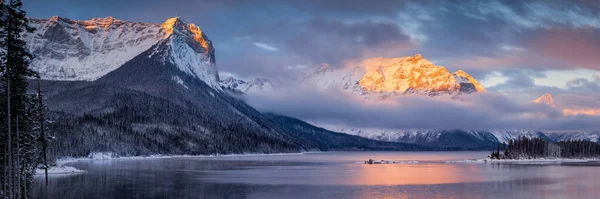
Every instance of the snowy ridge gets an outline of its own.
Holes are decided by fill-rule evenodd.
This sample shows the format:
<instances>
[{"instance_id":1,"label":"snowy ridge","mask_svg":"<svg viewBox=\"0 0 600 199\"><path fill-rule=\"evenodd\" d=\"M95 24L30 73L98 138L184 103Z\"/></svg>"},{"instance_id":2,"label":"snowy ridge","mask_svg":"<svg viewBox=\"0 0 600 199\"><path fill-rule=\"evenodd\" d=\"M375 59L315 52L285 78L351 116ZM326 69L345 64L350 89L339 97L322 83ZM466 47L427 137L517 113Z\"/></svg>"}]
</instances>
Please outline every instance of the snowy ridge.
<instances>
[{"instance_id":1,"label":"snowy ridge","mask_svg":"<svg viewBox=\"0 0 600 199\"><path fill-rule=\"evenodd\" d=\"M129 60L148 49L158 41L165 34L160 32L160 26L156 24L123 21L108 17L102 19L96 18L89 20L78 21L55 16L49 19L31 19L29 24L37 30L25 35L27 46L35 56L30 66L41 73L43 79L56 80L81 80L92 81L117 68Z\"/></svg>"},{"instance_id":2,"label":"snowy ridge","mask_svg":"<svg viewBox=\"0 0 600 199\"><path fill-rule=\"evenodd\" d=\"M224 88L236 90L245 93L253 93L273 91L274 89L272 82L270 80L263 78L257 78L253 80L247 82L242 80L236 79L232 77L229 77L219 83Z\"/></svg>"},{"instance_id":3,"label":"snowy ridge","mask_svg":"<svg viewBox=\"0 0 600 199\"><path fill-rule=\"evenodd\" d=\"M540 138L547 137L547 135L543 133L538 131L524 130L505 130L497 131L499 130L495 130L491 131L488 131L496 138L499 143L507 143L511 140L513 140L521 137L525 137L530 139L533 138Z\"/></svg>"},{"instance_id":4,"label":"snowy ridge","mask_svg":"<svg viewBox=\"0 0 600 199\"><path fill-rule=\"evenodd\" d=\"M311 83L317 86L318 89L326 89L333 86L340 86L341 89L352 92L360 94L364 94L365 91L357 84L365 73L365 69L361 67L353 67L336 69L324 63L318 70L307 69L301 74L297 80L302 83Z\"/></svg>"},{"instance_id":5,"label":"snowy ridge","mask_svg":"<svg viewBox=\"0 0 600 199\"><path fill-rule=\"evenodd\" d=\"M216 89L220 89L218 77L218 71L215 61L214 49L211 42L198 26L187 22L177 17L169 19L162 24L122 21L110 17L87 20L73 20L55 16L49 19L31 19L31 26L37 29L34 33L24 34L29 48L35 56L31 66L40 73L43 79L72 81L76 80L93 81L111 72L143 52L160 43L166 43L169 49L168 56L163 57L164 61L168 61L174 64L182 71L205 82L210 86Z\"/></svg>"},{"instance_id":6,"label":"snowy ridge","mask_svg":"<svg viewBox=\"0 0 600 199\"><path fill-rule=\"evenodd\" d=\"M468 136L470 140L478 140L487 143L508 143L509 140L516 139L521 137L534 138L543 138L552 139L543 132L526 130L499 130L487 131L465 130L397 130L368 128L350 128L341 126L329 125L318 125L329 130L363 137L383 141L394 142L417 143L423 144L440 142L442 135L454 132L458 132L464 136Z\"/></svg>"},{"instance_id":7,"label":"snowy ridge","mask_svg":"<svg viewBox=\"0 0 600 199\"><path fill-rule=\"evenodd\" d=\"M444 139L453 139L450 143L462 140L468 143L478 142L481 144L494 146L498 143L507 143L512 140L524 137L531 139L536 138L548 139L556 142L574 140L584 140L598 143L600 140L600 132L557 132L545 133L540 131L524 130L493 130L487 131L465 130L397 130L366 128L350 128L341 126L329 125L317 125L330 130L382 141L395 142L414 143L427 145L431 144L433 145L446 142Z\"/></svg>"}]
</instances>

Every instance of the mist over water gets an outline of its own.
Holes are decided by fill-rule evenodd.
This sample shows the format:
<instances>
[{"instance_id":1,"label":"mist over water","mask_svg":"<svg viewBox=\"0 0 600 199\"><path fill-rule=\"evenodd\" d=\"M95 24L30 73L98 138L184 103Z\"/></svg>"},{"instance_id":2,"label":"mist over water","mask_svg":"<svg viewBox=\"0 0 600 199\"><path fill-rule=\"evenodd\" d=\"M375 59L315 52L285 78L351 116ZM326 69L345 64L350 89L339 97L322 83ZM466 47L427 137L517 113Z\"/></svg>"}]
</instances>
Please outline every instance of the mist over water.
<instances>
[{"instance_id":1,"label":"mist over water","mask_svg":"<svg viewBox=\"0 0 600 199\"><path fill-rule=\"evenodd\" d=\"M298 155L284 155L272 156L197 158L193 157L133 160L107 160L76 162L68 165L88 171L84 174L55 176L51 177L47 197L42 177L36 178L33 196L37 198L386 198L394 198L600 198L600 190L593 188L600 178L596 164L520 164L450 163L449 160L463 160L486 157L488 152L335 152ZM370 158L377 160L393 160L401 163L395 164L368 165L361 163Z\"/></svg>"}]
</instances>

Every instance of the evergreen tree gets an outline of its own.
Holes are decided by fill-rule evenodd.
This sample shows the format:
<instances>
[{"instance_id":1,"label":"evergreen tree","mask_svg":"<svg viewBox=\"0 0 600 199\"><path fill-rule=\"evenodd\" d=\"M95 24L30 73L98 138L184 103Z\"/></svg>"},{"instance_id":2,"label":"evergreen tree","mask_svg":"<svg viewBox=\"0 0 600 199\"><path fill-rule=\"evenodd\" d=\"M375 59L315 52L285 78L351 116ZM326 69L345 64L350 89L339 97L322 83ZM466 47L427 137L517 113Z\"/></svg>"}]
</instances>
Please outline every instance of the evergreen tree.
<instances>
[{"instance_id":1,"label":"evergreen tree","mask_svg":"<svg viewBox=\"0 0 600 199\"><path fill-rule=\"evenodd\" d=\"M35 102L35 98L27 93L28 80L37 74L29 68L29 63L32 58L32 56L26 48L26 43L21 37L22 33L34 31L28 25L26 14L22 9L22 4L20 0L11 0L7 2L1 1L0 6L0 14L2 22L0 26L0 53L1 51L0 71L3 88L0 111L6 119L4 125L1 125L0 131L4 140L2 149L6 149L2 155L3 159L1 162L3 171L1 175L3 190L3 197L10 198L29 198L29 191L37 162L35 157L37 156L37 134L34 130L35 119L33 106Z\"/></svg>"}]
</instances>

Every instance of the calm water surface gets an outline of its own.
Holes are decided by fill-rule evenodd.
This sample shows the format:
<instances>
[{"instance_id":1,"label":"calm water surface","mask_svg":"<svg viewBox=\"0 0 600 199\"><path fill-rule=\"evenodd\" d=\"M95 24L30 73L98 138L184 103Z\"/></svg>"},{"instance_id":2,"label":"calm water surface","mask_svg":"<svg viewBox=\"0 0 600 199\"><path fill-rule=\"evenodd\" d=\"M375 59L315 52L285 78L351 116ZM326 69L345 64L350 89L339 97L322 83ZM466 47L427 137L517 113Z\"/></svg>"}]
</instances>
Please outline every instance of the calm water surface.
<instances>
[{"instance_id":1,"label":"calm water surface","mask_svg":"<svg viewBox=\"0 0 600 199\"><path fill-rule=\"evenodd\" d=\"M47 196L42 177L36 179L36 187L33 194L35 198L178 198L297 198L305 199L328 198L522 198L600 198L600 168L594 164L545 165L462 163L447 163L448 160L460 160L486 157L488 152L335 152L313 154L241 157L198 157L128 160L104 160L77 162L68 165L88 171L83 174L51 177ZM406 164L365 165L361 163L369 158L402 161Z\"/></svg>"}]
</instances>

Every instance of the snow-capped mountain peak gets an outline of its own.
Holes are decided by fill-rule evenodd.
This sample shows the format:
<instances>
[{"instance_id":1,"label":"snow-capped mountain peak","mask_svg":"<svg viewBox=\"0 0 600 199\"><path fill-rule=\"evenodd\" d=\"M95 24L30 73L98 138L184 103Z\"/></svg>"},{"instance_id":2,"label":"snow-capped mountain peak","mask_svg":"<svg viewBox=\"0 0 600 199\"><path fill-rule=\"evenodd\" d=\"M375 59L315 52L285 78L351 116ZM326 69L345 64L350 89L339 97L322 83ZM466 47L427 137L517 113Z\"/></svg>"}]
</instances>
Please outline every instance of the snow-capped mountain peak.
<instances>
[{"instance_id":1,"label":"snow-capped mountain peak","mask_svg":"<svg viewBox=\"0 0 600 199\"><path fill-rule=\"evenodd\" d=\"M211 42L199 27L194 24L187 22L179 17L175 17L166 20L161 26L166 32L165 37L166 38L172 35L180 35L185 37L192 38L197 44L201 45L204 50L209 51L212 47Z\"/></svg>"},{"instance_id":2,"label":"snow-capped mountain peak","mask_svg":"<svg viewBox=\"0 0 600 199\"><path fill-rule=\"evenodd\" d=\"M218 76L218 71L215 59L215 50L212 45L212 43L199 27L178 17L167 19L161 26L162 29L165 33L164 37L168 40L169 56L169 61L177 66L182 71L188 74L196 77L202 80L210 86L216 89L221 89Z\"/></svg>"},{"instance_id":3,"label":"snow-capped mountain peak","mask_svg":"<svg viewBox=\"0 0 600 199\"><path fill-rule=\"evenodd\" d=\"M546 93L532 102L537 103L539 103L548 105L552 107L556 107L556 103L555 105L553 98L551 94Z\"/></svg>"},{"instance_id":4,"label":"snow-capped mountain peak","mask_svg":"<svg viewBox=\"0 0 600 199\"><path fill-rule=\"evenodd\" d=\"M164 60L174 64L185 73L201 79L214 88L219 89L218 72L215 60L215 51L210 40L199 27L178 17L169 19L161 24L125 21L116 19L112 17L98 18L87 20L73 20L57 16L46 19L30 19L30 25L37 29L32 33L23 34L29 48L35 57L31 64L32 68L38 71L43 79L72 81L77 80L92 81L96 80L121 66L130 60L160 43L165 43L169 50L168 56L163 56Z\"/></svg>"}]
</instances>

